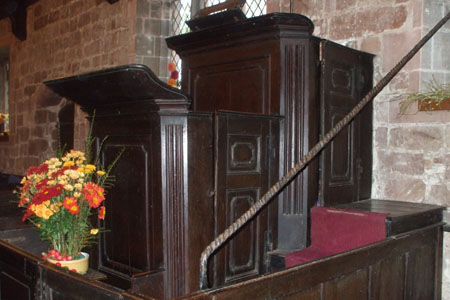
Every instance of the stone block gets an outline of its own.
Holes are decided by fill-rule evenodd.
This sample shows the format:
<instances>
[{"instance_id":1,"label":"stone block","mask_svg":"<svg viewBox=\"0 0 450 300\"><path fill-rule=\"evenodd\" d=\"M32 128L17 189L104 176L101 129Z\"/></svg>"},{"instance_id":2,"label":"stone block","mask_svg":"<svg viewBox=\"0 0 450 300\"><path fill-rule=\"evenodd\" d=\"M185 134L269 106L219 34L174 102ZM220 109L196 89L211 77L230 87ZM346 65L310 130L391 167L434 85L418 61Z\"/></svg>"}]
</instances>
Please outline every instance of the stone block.
<instances>
[{"instance_id":1,"label":"stone block","mask_svg":"<svg viewBox=\"0 0 450 300\"><path fill-rule=\"evenodd\" d=\"M375 128L375 143L374 145L375 149L386 149L387 145L387 134L388 130L387 127L377 127L379 128Z\"/></svg>"},{"instance_id":2,"label":"stone block","mask_svg":"<svg viewBox=\"0 0 450 300\"><path fill-rule=\"evenodd\" d=\"M58 105L61 101L61 97L47 88L43 86L40 86L39 90L36 97L36 107L39 108L43 108L50 107Z\"/></svg>"},{"instance_id":3,"label":"stone block","mask_svg":"<svg viewBox=\"0 0 450 300\"><path fill-rule=\"evenodd\" d=\"M19 140L20 142L24 142L28 141L29 137L29 128L27 127L20 127L17 132L18 134Z\"/></svg>"},{"instance_id":4,"label":"stone block","mask_svg":"<svg viewBox=\"0 0 450 300\"><path fill-rule=\"evenodd\" d=\"M328 12L332 12L344 10L352 8L354 8L355 4L356 4L356 0L329 0L325 2L325 11Z\"/></svg>"},{"instance_id":5,"label":"stone block","mask_svg":"<svg viewBox=\"0 0 450 300\"><path fill-rule=\"evenodd\" d=\"M407 54L412 47L420 40L421 34L420 29L413 29L415 30L398 32L387 33L382 35L382 48L383 66L382 68L383 72L387 72L391 70L400 60L403 56ZM410 67L411 61L406 66L409 70L414 69ZM416 60L414 66L418 64Z\"/></svg>"},{"instance_id":6,"label":"stone block","mask_svg":"<svg viewBox=\"0 0 450 300\"><path fill-rule=\"evenodd\" d=\"M151 36L141 35L137 36L136 37L136 55L140 55L145 56L154 55L154 44L155 46L154 40Z\"/></svg>"},{"instance_id":7,"label":"stone block","mask_svg":"<svg viewBox=\"0 0 450 300\"><path fill-rule=\"evenodd\" d=\"M391 147L403 149L407 151L410 150L419 150L424 152L433 151L433 152L438 151L443 147L444 143L444 135L443 128L435 126L401 126L403 127L392 128L389 132L389 146Z\"/></svg>"},{"instance_id":8,"label":"stone block","mask_svg":"<svg viewBox=\"0 0 450 300\"><path fill-rule=\"evenodd\" d=\"M39 125L42 125L47 123L47 111L43 109L40 109L35 112L34 122Z\"/></svg>"},{"instance_id":9,"label":"stone block","mask_svg":"<svg viewBox=\"0 0 450 300\"><path fill-rule=\"evenodd\" d=\"M160 69L159 65L160 59L157 57L144 57L143 60L144 65L147 65L158 77L159 73L159 69ZM166 67L167 69L167 64Z\"/></svg>"},{"instance_id":10,"label":"stone block","mask_svg":"<svg viewBox=\"0 0 450 300\"><path fill-rule=\"evenodd\" d=\"M433 185L430 187L430 191L425 199L427 200L424 202L435 204L447 206L450 206L450 192L446 186L444 185Z\"/></svg>"},{"instance_id":11,"label":"stone block","mask_svg":"<svg viewBox=\"0 0 450 300\"><path fill-rule=\"evenodd\" d=\"M381 44L380 37L378 36L371 36L363 38L363 39L361 43L361 50L374 54L379 54L381 51Z\"/></svg>"},{"instance_id":12,"label":"stone block","mask_svg":"<svg viewBox=\"0 0 450 300\"><path fill-rule=\"evenodd\" d=\"M153 18L157 19L161 19L162 15L163 6L162 5L162 1L152 1L150 5L150 17Z\"/></svg>"},{"instance_id":13,"label":"stone block","mask_svg":"<svg viewBox=\"0 0 450 300\"><path fill-rule=\"evenodd\" d=\"M444 5L444 3L437 1L423 1L423 16L424 26L431 28L438 22L439 22L442 17L444 17L443 11Z\"/></svg>"},{"instance_id":14,"label":"stone block","mask_svg":"<svg viewBox=\"0 0 450 300\"><path fill-rule=\"evenodd\" d=\"M144 21L144 31L146 35L159 36L161 35L161 26L162 20L150 19L148 19Z\"/></svg>"},{"instance_id":15,"label":"stone block","mask_svg":"<svg viewBox=\"0 0 450 300\"><path fill-rule=\"evenodd\" d=\"M43 126L35 126L33 129L32 135L33 137L42 138L44 137L44 133L45 133Z\"/></svg>"},{"instance_id":16,"label":"stone block","mask_svg":"<svg viewBox=\"0 0 450 300\"><path fill-rule=\"evenodd\" d=\"M27 96L32 96L36 90L36 86L34 85L29 85L24 88L24 94Z\"/></svg>"},{"instance_id":17,"label":"stone block","mask_svg":"<svg viewBox=\"0 0 450 300\"><path fill-rule=\"evenodd\" d=\"M377 153L378 162L377 160L377 167L380 172L392 174L411 175L418 175L420 176L424 174L425 166L425 162L423 154L417 154L387 151L379 150Z\"/></svg>"},{"instance_id":18,"label":"stone block","mask_svg":"<svg viewBox=\"0 0 450 300\"><path fill-rule=\"evenodd\" d=\"M450 32L437 32L433 38L432 42L433 46L432 58L433 58L432 62L432 66L433 70L450 71Z\"/></svg>"},{"instance_id":19,"label":"stone block","mask_svg":"<svg viewBox=\"0 0 450 300\"><path fill-rule=\"evenodd\" d=\"M148 17L150 14L150 4L148 0L137 0L137 4L136 11L137 17Z\"/></svg>"},{"instance_id":20,"label":"stone block","mask_svg":"<svg viewBox=\"0 0 450 300\"><path fill-rule=\"evenodd\" d=\"M386 178L386 181L384 181L384 197L388 199L392 199L408 201L415 202L422 202L425 196L426 185L421 179L411 178Z\"/></svg>"},{"instance_id":21,"label":"stone block","mask_svg":"<svg viewBox=\"0 0 450 300\"><path fill-rule=\"evenodd\" d=\"M339 40L348 39L360 33L356 24L356 16L352 13L345 13L331 17L330 21L330 27L329 38L333 40Z\"/></svg>"},{"instance_id":22,"label":"stone block","mask_svg":"<svg viewBox=\"0 0 450 300\"><path fill-rule=\"evenodd\" d=\"M45 26L48 25L49 20L48 22L49 15L47 14L44 15L36 19L36 21L34 23L34 30L38 31L45 27Z\"/></svg>"},{"instance_id":23,"label":"stone block","mask_svg":"<svg viewBox=\"0 0 450 300\"><path fill-rule=\"evenodd\" d=\"M34 139L30 140L29 144L28 153L34 155L32 154L37 155L45 151L49 148L49 141L46 139L40 138L38 139Z\"/></svg>"}]
</instances>

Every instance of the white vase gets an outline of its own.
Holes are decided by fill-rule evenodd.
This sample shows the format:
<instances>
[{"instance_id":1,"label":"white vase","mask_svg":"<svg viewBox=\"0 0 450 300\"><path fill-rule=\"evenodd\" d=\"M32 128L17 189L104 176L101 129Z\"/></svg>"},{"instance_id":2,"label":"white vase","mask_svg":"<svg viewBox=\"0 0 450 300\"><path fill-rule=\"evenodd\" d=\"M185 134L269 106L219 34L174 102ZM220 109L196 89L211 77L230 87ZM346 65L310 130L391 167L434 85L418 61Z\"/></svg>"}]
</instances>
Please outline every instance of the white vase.
<instances>
[{"instance_id":1,"label":"white vase","mask_svg":"<svg viewBox=\"0 0 450 300\"><path fill-rule=\"evenodd\" d=\"M64 261L60 261L49 258L46 259L51 263L64 268L68 268L68 270L76 272L80 274L84 274L88 271L89 263L89 254L84 252L80 252L84 257L79 259Z\"/></svg>"}]
</instances>

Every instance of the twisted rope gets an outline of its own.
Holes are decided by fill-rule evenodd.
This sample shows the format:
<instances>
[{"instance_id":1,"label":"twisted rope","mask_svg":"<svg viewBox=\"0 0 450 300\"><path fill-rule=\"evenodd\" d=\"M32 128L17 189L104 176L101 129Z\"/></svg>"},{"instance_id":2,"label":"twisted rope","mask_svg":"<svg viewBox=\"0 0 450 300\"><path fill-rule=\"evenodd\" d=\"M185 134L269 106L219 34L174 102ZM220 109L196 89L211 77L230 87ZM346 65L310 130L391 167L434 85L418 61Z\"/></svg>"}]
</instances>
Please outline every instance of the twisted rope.
<instances>
[{"instance_id":1,"label":"twisted rope","mask_svg":"<svg viewBox=\"0 0 450 300\"><path fill-rule=\"evenodd\" d=\"M210 256L244 225L252 218L301 171L344 127L348 125L351 121L392 79L401 69L439 29L450 19L450 11L440 22L435 25L431 31L420 40L408 54L404 56L390 72L378 82L376 86L370 90L364 98L340 121L304 156L276 183L248 210L232 224L221 234L205 248L201 255L200 262L200 290L208 289L207 270L207 263Z\"/></svg>"}]
</instances>

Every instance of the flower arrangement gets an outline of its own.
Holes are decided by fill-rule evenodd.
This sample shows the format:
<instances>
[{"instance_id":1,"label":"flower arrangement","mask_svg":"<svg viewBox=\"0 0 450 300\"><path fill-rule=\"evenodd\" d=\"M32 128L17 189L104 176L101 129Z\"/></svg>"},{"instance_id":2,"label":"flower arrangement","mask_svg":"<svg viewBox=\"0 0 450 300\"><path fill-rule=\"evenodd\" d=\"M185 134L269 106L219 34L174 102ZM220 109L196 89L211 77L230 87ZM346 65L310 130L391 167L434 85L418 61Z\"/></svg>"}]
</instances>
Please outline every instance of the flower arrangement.
<instances>
[{"instance_id":1,"label":"flower arrangement","mask_svg":"<svg viewBox=\"0 0 450 300\"><path fill-rule=\"evenodd\" d=\"M1 113L0 114L0 124L5 124L9 119L9 114Z\"/></svg>"},{"instance_id":2,"label":"flower arrangement","mask_svg":"<svg viewBox=\"0 0 450 300\"><path fill-rule=\"evenodd\" d=\"M8 126L7 126L9 118L9 114L1 113L0 114L0 136L9 135L9 133Z\"/></svg>"},{"instance_id":3,"label":"flower arrangement","mask_svg":"<svg viewBox=\"0 0 450 300\"><path fill-rule=\"evenodd\" d=\"M38 228L42 240L50 241L51 249L48 253L43 253L43 257L59 261L68 261L80 257L81 250L97 240L100 229L92 224L92 216L97 215L99 220L104 220L106 212L104 204L105 198L105 186L111 186L111 178L110 173L123 151L123 149L107 170L103 170L94 163L90 163L90 149L85 152L71 150L63 156L59 150L56 156L47 160L38 166L29 167L21 182L22 186L16 191L19 197L19 207L26 208L22 221L28 220ZM95 139L88 137L86 144L88 149Z\"/></svg>"},{"instance_id":4,"label":"flower arrangement","mask_svg":"<svg viewBox=\"0 0 450 300\"><path fill-rule=\"evenodd\" d=\"M173 87L179 87L179 83L178 80L179 76L179 72L176 69L176 65L174 62L170 62L168 65L168 70L172 73L170 74L170 78L168 81L168 85L172 86Z\"/></svg>"}]
</instances>

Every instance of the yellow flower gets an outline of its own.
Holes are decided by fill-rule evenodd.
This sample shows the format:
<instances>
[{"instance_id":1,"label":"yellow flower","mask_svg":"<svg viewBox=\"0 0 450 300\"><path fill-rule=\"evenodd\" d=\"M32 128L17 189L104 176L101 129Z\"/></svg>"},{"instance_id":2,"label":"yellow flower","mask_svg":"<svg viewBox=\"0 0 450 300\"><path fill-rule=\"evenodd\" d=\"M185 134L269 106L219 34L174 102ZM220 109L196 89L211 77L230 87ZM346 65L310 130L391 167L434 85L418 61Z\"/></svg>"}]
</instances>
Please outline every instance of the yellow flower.
<instances>
[{"instance_id":1,"label":"yellow flower","mask_svg":"<svg viewBox=\"0 0 450 300\"><path fill-rule=\"evenodd\" d=\"M21 180L20 184L24 184L27 178L25 177L24 176Z\"/></svg>"},{"instance_id":2,"label":"yellow flower","mask_svg":"<svg viewBox=\"0 0 450 300\"><path fill-rule=\"evenodd\" d=\"M74 162L72 161L66 161L65 163L64 161L63 167L67 167L74 166Z\"/></svg>"},{"instance_id":3,"label":"yellow flower","mask_svg":"<svg viewBox=\"0 0 450 300\"><path fill-rule=\"evenodd\" d=\"M72 185L68 184L64 186L64 189L68 191L73 191L74 189L74 187Z\"/></svg>"},{"instance_id":4,"label":"yellow flower","mask_svg":"<svg viewBox=\"0 0 450 300\"><path fill-rule=\"evenodd\" d=\"M91 164L87 164L85 167L86 169L95 170L96 170L96 166Z\"/></svg>"},{"instance_id":5,"label":"yellow flower","mask_svg":"<svg viewBox=\"0 0 450 300\"><path fill-rule=\"evenodd\" d=\"M100 170L96 172L98 175L102 176L106 174L106 172Z\"/></svg>"},{"instance_id":6,"label":"yellow flower","mask_svg":"<svg viewBox=\"0 0 450 300\"><path fill-rule=\"evenodd\" d=\"M93 229L95 228L91 229L90 234L92 235L96 235L99 231L99 229Z\"/></svg>"}]
</instances>

